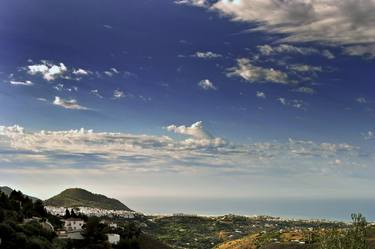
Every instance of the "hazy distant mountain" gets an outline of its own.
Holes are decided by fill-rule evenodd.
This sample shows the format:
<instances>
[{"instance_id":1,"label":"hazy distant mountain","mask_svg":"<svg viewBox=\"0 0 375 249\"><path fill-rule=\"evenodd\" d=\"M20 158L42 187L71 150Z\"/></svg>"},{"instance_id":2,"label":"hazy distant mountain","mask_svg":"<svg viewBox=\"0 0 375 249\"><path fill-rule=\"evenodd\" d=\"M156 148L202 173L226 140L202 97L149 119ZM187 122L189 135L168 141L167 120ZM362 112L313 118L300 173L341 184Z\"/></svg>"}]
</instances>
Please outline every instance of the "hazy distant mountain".
<instances>
[{"instance_id":1,"label":"hazy distant mountain","mask_svg":"<svg viewBox=\"0 0 375 249\"><path fill-rule=\"evenodd\" d=\"M107 196L92 193L86 190L78 188L72 188L65 190L59 194L45 201L45 205L53 206L66 207L88 207L104 209L113 210L120 210L133 211L125 205L119 201L115 199L106 197Z\"/></svg>"},{"instance_id":2,"label":"hazy distant mountain","mask_svg":"<svg viewBox=\"0 0 375 249\"><path fill-rule=\"evenodd\" d=\"M0 186L0 191L4 193L9 196L10 194L13 190L13 189L7 186ZM39 200L40 199L32 196L26 195L24 195L28 197L33 201Z\"/></svg>"}]
</instances>

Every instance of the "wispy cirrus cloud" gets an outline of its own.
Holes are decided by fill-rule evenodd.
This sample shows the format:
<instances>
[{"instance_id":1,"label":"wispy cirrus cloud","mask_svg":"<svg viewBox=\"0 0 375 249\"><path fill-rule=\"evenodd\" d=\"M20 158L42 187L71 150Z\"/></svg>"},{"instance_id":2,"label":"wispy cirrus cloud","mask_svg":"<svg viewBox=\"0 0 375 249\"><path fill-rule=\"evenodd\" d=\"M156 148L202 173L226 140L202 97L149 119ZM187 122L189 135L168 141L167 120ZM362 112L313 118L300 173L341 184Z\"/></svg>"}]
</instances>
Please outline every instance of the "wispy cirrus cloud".
<instances>
[{"instance_id":1,"label":"wispy cirrus cloud","mask_svg":"<svg viewBox=\"0 0 375 249\"><path fill-rule=\"evenodd\" d=\"M330 51L326 49L322 50L310 47L304 47L296 46L288 44L282 44L274 46L273 46L266 44L265 45L261 45L257 46L257 47L259 51L262 55L267 56L279 54L289 54L310 55L320 55L329 59L334 59L335 55Z\"/></svg>"},{"instance_id":2,"label":"wispy cirrus cloud","mask_svg":"<svg viewBox=\"0 0 375 249\"><path fill-rule=\"evenodd\" d=\"M375 0L334 0L330 1L322 0L317 1L311 0L302 1L298 0L285 1L281 0L254 0L250 1L238 0L235 1L223 0L212 2L201 0L182 0L175 3L203 7L218 12L223 15L228 16L234 21L245 22L249 22L257 26L249 31L259 31L271 33L283 34L285 36L277 41L288 43L314 42L321 43L328 45L344 46L344 52L350 55L369 56L374 57L375 51L375 38L374 34L375 30L374 22ZM333 58L332 53L324 52L327 58Z\"/></svg>"},{"instance_id":3,"label":"wispy cirrus cloud","mask_svg":"<svg viewBox=\"0 0 375 249\"><path fill-rule=\"evenodd\" d=\"M309 0L305 1L295 0L289 1L275 0L232 1L221 0L209 6L210 8L231 17L234 21L239 21L256 23L258 27L253 30L255 30L273 33L280 33L286 36L280 40L286 42L319 42L332 45L333 44L348 46L356 45L368 49L368 53L372 53L371 48L375 43L374 31L375 32L374 22L375 0L360 0L362 1L348 0L317 1ZM363 54L364 51L358 54Z\"/></svg>"},{"instance_id":4,"label":"wispy cirrus cloud","mask_svg":"<svg viewBox=\"0 0 375 249\"><path fill-rule=\"evenodd\" d=\"M57 65L51 63L43 60L41 64L38 64L30 65L26 68L28 68L27 72L32 75L36 75L38 74L42 75L45 80L50 81L54 80L59 77L60 77L65 74L68 70L66 66L62 63L60 63Z\"/></svg>"},{"instance_id":5,"label":"wispy cirrus cloud","mask_svg":"<svg viewBox=\"0 0 375 249\"><path fill-rule=\"evenodd\" d=\"M34 83L28 80L24 81L17 81L11 80L10 83L12 85L17 85L26 86L30 86L34 85Z\"/></svg>"}]
</instances>

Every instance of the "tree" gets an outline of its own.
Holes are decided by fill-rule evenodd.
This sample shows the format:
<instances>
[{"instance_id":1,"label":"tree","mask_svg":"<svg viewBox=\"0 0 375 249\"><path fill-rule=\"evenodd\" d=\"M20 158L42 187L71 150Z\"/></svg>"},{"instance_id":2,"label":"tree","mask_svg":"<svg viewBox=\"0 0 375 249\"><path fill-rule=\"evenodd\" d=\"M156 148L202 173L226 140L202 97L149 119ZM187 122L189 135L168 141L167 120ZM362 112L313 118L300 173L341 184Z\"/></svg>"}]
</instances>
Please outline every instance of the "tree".
<instances>
[{"instance_id":1,"label":"tree","mask_svg":"<svg viewBox=\"0 0 375 249\"><path fill-rule=\"evenodd\" d=\"M360 214L352 214L351 219L352 217L352 226L345 230L332 229L327 231L321 236L320 243L320 249L368 249L368 244L366 239L367 223L366 219Z\"/></svg>"},{"instance_id":2,"label":"tree","mask_svg":"<svg viewBox=\"0 0 375 249\"><path fill-rule=\"evenodd\" d=\"M0 223L4 221L5 217L5 212L1 207L0 209Z\"/></svg>"},{"instance_id":3,"label":"tree","mask_svg":"<svg viewBox=\"0 0 375 249\"><path fill-rule=\"evenodd\" d=\"M67 209L65 210L65 214L64 218L67 219L71 217L71 215L69 209Z\"/></svg>"},{"instance_id":4,"label":"tree","mask_svg":"<svg viewBox=\"0 0 375 249\"><path fill-rule=\"evenodd\" d=\"M108 240L104 230L108 227L104 224L100 223L99 218L95 217L90 217L84 227L84 231L82 235L84 236L86 241L90 244L99 244Z\"/></svg>"},{"instance_id":5,"label":"tree","mask_svg":"<svg viewBox=\"0 0 375 249\"><path fill-rule=\"evenodd\" d=\"M36 200L33 206L33 209L35 216L41 217L45 217L47 216L47 212L45 208L44 207L43 202L41 200L37 200L37 202Z\"/></svg>"}]
</instances>

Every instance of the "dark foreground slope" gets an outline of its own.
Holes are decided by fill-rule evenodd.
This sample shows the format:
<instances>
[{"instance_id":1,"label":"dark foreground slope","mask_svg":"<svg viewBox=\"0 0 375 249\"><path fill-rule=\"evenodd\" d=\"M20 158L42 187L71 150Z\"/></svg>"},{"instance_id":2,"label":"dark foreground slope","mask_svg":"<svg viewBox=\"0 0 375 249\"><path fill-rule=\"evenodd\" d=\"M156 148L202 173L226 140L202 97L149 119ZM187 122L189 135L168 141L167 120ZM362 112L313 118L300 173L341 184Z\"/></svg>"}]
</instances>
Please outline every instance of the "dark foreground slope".
<instances>
[{"instance_id":1,"label":"dark foreground slope","mask_svg":"<svg viewBox=\"0 0 375 249\"><path fill-rule=\"evenodd\" d=\"M45 205L51 206L70 207L87 207L104 209L113 210L118 210L133 211L118 200L111 198L109 198L103 195L97 194L92 193L86 190L78 188L73 188L65 190L59 194L45 201Z\"/></svg>"}]
</instances>

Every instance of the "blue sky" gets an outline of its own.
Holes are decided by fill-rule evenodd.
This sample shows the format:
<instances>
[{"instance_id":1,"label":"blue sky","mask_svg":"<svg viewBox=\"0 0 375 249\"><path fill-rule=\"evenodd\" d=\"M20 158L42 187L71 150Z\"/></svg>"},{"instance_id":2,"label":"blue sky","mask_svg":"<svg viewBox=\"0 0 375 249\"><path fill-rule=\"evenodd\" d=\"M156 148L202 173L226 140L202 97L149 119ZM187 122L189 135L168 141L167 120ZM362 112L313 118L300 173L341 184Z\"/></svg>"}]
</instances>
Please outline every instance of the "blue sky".
<instances>
[{"instance_id":1,"label":"blue sky","mask_svg":"<svg viewBox=\"0 0 375 249\"><path fill-rule=\"evenodd\" d=\"M182 0L176 1L79 1L16 1L4 0L0 5L0 183L25 189L42 197L47 197L65 187L79 186L120 196L262 196L371 197L375 172L373 168L375 140L375 87L373 83L375 60L374 0L273 1L269 0L229 1Z\"/></svg>"}]
</instances>

